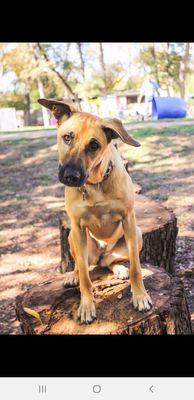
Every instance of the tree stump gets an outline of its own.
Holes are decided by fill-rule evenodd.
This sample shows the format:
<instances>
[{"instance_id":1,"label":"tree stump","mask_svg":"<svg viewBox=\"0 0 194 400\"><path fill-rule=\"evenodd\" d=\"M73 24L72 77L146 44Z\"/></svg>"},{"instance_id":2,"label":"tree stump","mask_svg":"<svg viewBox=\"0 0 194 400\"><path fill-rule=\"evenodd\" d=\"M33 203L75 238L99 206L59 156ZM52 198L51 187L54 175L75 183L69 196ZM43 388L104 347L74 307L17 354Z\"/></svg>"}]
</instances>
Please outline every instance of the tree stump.
<instances>
[{"instance_id":1,"label":"tree stump","mask_svg":"<svg viewBox=\"0 0 194 400\"><path fill-rule=\"evenodd\" d=\"M108 269L100 267L90 268L90 275L93 283L97 315L97 319L92 324L88 325L82 324L76 320L76 314L80 300L80 293L78 287L66 289L63 286L63 276L59 275L56 280L47 282L30 289L23 295L18 298L16 302L16 309L18 318L25 334L41 335L64 334L91 334L148 335L157 335L190 334L192 333L190 316L186 299L183 285L180 279L169 274L165 270L148 265L144 265L142 269L143 273L145 286L152 298L153 302L153 307L150 311L142 313L134 309L132 302L132 297L130 291L130 284L129 280L123 281L116 279ZM39 313L41 321L29 315L24 310L24 306L32 309Z\"/></svg>"},{"instance_id":2,"label":"tree stump","mask_svg":"<svg viewBox=\"0 0 194 400\"><path fill-rule=\"evenodd\" d=\"M167 271L171 273L174 271L174 260L176 248L176 239L178 231L177 224L177 219L173 211L166 208L159 203L142 195L136 194L135 208L137 223L141 228L143 233L143 248L140 255L141 262L149 262L156 266L162 267ZM61 263L60 268L62 273L64 272L73 270L74 266L74 262L69 251L68 236L70 229L70 224L65 215L65 221L60 220L61 253ZM140 190L140 186L136 186L136 191Z\"/></svg>"}]
</instances>

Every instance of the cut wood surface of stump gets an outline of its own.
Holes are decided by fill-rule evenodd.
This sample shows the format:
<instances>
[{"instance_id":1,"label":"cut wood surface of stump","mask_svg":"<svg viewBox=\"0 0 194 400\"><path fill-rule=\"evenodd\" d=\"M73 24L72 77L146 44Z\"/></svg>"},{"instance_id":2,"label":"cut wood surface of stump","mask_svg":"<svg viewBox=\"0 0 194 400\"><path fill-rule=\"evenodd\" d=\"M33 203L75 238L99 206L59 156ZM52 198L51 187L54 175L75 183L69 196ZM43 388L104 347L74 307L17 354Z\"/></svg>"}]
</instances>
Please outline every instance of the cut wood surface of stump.
<instances>
[{"instance_id":1,"label":"cut wood surface of stump","mask_svg":"<svg viewBox=\"0 0 194 400\"><path fill-rule=\"evenodd\" d=\"M177 219L174 213L157 201L151 200L144 196L136 193L135 204L135 210L137 223L141 228L143 235L143 248L140 255L141 262L148 262L154 265L165 268L166 271L170 272L174 272L174 261L176 246L176 239L178 231L177 224ZM70 229L70 224L67 223L67 216L64 223L61 219L60 224L61 248L61 272L69 271L74 268L74 262L69 252L68 237Z\"/></svg>"},{"instance_id":2,"label":"cut wood surface of stump","mask_svg":"<svg viewBox=\"0 0 194 400\"><path fill-rule=\"evenodd\" d=\"M153 308L147 312L140 312L134 309L130 289L130 284L129 280L123 281L116 279L108 269L100 267L90 268L90 274L93 284L97 316L97 320L88 325L82 324L76 320L76 314L79 306L80 298L79 287L65 289L63 285L63 275L59 274L55 281L49 281L30 289L23 295L18 298L16 304L16 311L23 330L25 334L43 335L62 334L82 335L85 334L110 334L129 335L140 334L147 335L188 334L192 334L190 317L189 313L183 285L180 279L169 274L161 269L145 264L142 269L143 273L145 286L153 301ZM25 306L39 313L41 321L27 314L24 310Z\"/></svg>"}]
</instances>

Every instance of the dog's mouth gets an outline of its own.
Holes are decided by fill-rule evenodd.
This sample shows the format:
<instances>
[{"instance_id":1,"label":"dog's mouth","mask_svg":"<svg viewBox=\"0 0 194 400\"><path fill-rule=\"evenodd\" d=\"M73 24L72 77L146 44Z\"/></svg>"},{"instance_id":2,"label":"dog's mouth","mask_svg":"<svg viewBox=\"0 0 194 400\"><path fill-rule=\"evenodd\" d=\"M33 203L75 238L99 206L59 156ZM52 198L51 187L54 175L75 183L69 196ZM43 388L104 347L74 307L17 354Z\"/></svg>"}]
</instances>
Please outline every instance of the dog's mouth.
<instances>
[{"instance_id":1,"label":"dog's mouth","mask_svg":"<svg viewBox=\"0 0 194 400\"><path fill-rule=\"evenodd\" d=\"M80 167L79 168L71 165L68 165L64 167L59 165L59 174L58 172L59 181L66 186L75 187L80 187L84 185L88 178L88 174Z\"/></svg>"}]
</instances>

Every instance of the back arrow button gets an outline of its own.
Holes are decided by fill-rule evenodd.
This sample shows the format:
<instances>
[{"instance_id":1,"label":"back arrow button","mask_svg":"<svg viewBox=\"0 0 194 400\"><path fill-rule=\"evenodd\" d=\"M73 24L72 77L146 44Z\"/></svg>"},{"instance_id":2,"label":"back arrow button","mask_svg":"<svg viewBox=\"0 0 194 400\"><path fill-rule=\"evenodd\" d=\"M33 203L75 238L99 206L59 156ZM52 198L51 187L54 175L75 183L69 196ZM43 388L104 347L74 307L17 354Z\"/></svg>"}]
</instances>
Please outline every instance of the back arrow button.
<instances>
[{"instance_id":1,"label":"back arrow button","mask_svg":"<svg viewBox=\"0 0 194 400\"><path fill-rule=\"evenodd\" d=\"M154 388L153 384L150 388L149 386L149 390L153 393L154 393L153 388Z\"/></svg>"}]
</instances>

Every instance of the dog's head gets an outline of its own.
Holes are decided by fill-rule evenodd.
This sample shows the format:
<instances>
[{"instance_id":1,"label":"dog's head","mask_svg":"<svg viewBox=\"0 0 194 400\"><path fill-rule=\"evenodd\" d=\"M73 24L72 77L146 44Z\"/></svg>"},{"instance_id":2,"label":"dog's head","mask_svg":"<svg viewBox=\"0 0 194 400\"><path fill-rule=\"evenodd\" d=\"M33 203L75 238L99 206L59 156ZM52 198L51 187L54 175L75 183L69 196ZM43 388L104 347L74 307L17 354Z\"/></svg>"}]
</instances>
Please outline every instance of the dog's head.
<instances>
[{"instance_id":1,"label":"dog's head","mask_svg":"<svg viewBox=\"0 0 194 400\"><path fill-rule=\"evenodd\" d=\"M77 111L75 103L68 100L59 101L44 99L39 99L38 102L43 106L49 109L58 121L58 136L57 140L58 144L59 162L59 179L64 185L81 187L86 182L92 170L100 164L103 158L104 152L112 139L119 138L127 144L134 146L140 146L140 144L127 133L120 120L113 118L107 118L103 119L92 115L88 113Z\"/></svg>"}]
</instances>

